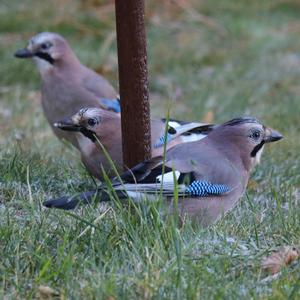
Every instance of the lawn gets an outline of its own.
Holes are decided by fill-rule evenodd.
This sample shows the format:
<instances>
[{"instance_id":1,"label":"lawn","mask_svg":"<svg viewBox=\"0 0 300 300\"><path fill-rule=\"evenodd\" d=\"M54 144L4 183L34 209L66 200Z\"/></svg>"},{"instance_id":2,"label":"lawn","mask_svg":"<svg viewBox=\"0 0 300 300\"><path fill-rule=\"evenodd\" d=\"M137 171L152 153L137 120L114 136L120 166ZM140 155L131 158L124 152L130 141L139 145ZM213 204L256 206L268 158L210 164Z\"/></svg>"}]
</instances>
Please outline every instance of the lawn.
<instances>
[{"instance_id":1,"label":"lawn","mask_svg":"<svg viewBox=\"0 0 300 300\"><path fill-rule=\"evenodd\" d=\"M191 0L161 1L147 0L147 29L152 115L164 116L170 107L172 117L189 120L222 122L237 116L251 115L281 132L286 139L266 147L261 163L253 173L247 192L235 209L215 225L204 229L187 221L180 227L173 218L161 218L154 203L134 213L132 207L121 207L116 203L108 206L106 211L98 207L84 207L71 212L44 209L41 204L47 198L72 193L93 187L94 182L84 169L75 150L59 142L52 133L42 114L39 91L40 81L34 65L29 61L15 59L12 54L25 44L30 37L39 31L55 31L65 36L82 62L104 75L118 88L117 63L113 1L90 0L86 1L64 0L34 1L1 0L0 5L0 212L0 298L11 299L46 298L43 286L51 287L54 297L65 299L300 299L300 263L296 261L275 276L262 272L260 265L263 257L282 246L299 246L300 230L300 159L300 2L296 0L222 0Z\"/></svg>"}]
</instances>

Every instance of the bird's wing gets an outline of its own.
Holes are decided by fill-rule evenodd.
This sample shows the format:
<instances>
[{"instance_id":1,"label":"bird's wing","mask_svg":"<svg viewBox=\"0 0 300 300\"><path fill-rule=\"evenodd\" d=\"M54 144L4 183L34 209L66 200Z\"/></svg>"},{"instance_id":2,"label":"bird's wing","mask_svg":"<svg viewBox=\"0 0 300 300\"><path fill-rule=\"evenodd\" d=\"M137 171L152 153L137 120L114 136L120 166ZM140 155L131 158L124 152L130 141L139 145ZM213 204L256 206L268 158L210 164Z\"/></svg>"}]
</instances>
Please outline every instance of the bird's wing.
<instances>
[{"instance_id":1,"label":"bird's wing","mask_svg":"<svg viewBox=\"0 0 300 300\"><path fill-rule=\"evenodd\" d=\"M167 151L166 157L160 156L155 157L147 161L141 163L125 172L121 176L121 180L126 183L153 183L157 182L157 177L165 173L173 171L178 174L197 174L196 180L201 176L207 180L212 178L206 178L205 173L210 169L216 171L216 169L220 169L221 161L225 159L214 147L210 146L205 142L206 138L201 141L187 143L181 144ZM114 182L118 183L117 178ZM218 164L216 161L218 158Z\"/></svg>"},{"instance_id":2,"label":"bird's wing","mask_svg":"<svg viewBox=\"0 0 300 300\"><path fill-rule=\"evenodd\" d=\"M179 125L173 121L169 121L168 124L167 132L162 134L154 143L154 148L158 148L163 146L164 144L176 139L180 136L180 143L186 142L197 141L203 138L210 132L214 129L215 125L211 124L195 123L197 122L184 123L181 125Z\"/></svg>"},{"instance_id":3,"label":"bird's wing","mask_svg":"<svg viewBox=\"0 0 300 300\"><path fill-rule=\"evenodd\" d=\"M150 197L156 199L158 195L165 197L172 197L175 191L181 197L187 196L192 197L222 196L236 190L244 185L242 179L243 173L238 164L229 160L210 143L209 136L197 142L181 144L167 151L166 158L160 156L139 164L121 175L120 178L116 178L112 181L112 185L119 199L130 197L137 200ZM65 209L69 209L74 207L80 202L88 202L98 193L94 191L70 197L64 197L54 200L47 201L44 205L48 207L55 207ZM98 190L99 197L96 197L101 201L106 201L110 199L109 192L104 184Z\"/></svg>"},{"instance_id":4,"label":"bird's wing","mask_svg":"<svg viewBox=\"0 0 300 300\"><path fill-rule=\"evenodd\" d=\"M121 112L120 100L119 98L113 99L100 98L99 100L101 104L109 110L114 112L119 113Z\"/></svg>"},{"instance_id":5,"label":"bird's wing","mask_svg":"<svg viewBox=\"0 0 300 300\"><path fill-rule=\"evenodd\" d=\"M98 98L101 105L106 107L109 110L120 113L120 104L119 97L117 93L113 87L105 78L93 71L85 67L85 72L83 72L82 80L82 85L86 91L92 94Z\"/></svg>"},{"instance_id":6,"label":"bird's wing","mask_svg":"<svg viewBox=\"0 0 300 300\"><path fill-rule=\"evenodd\" d=\"M235 166L224 157L215 149L203 143L199 149L197 142L193 142L180 145L168 151L167 155L164 162L163 157L157 157L142 163L131 169L121 175L122 185L119 180L115 179L114 186L115 189L147 193L154 193L162 190L163 195L168 195L178 188L179 194L187 194L194 196L220 195L229 192L234 186Z\"/></svg>"},{"instance_id":7,"label":"bird's wing","mask_svg":"<svg viewBox=\"0 0 300 300\"><path fill-rule=\"evenodd\" d=\"M118 95L117 93L111 84L103 77L92 70L85 68L85 71L83 76L82 77L82 83L85 88L96 95L98 97L110 99L116 99Z\"/></svg>"},{"instance_id":8,"label":"bird's wing","mask_svg":"<svg viewBox=\"0 0 300 300\"><path fill-rule=\"evenodd\" d=\"M153 178L156 168L158 171L158 176L161 172L160 170L163 162L163 158L162 156L158 156L151 159L147 161L141 163L130 169L125 172L120 176L121 182L130 183L140 183L145 181L145 178L149 177L150 178L150 182L153 182L152 178ZM116 185L120 184L119 178L115 178L113 181L113 185L118 186Z\"/></svg>"}]
</instances>

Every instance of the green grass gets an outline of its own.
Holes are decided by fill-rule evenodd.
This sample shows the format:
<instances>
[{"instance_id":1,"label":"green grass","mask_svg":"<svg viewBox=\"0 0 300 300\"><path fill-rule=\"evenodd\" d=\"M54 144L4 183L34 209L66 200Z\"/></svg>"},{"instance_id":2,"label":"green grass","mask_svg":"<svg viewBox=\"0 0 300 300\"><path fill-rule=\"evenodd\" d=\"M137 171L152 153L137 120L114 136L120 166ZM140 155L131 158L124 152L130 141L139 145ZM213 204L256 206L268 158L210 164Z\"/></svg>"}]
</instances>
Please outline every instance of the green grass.
<instances>
[{"instance_id":1,"label":"green grass","mask_svg":"<svg viewBox=\"0 0 300 300\"><path fill-rule=\"evenodd\" d=\"M46 1L28 1L5 0L0 3L0 215L0 298L11 299L37 298L39 285L50 286L67 299L295 299L300 297L299 263L295 263L283 270L278 277L265 279L267 275L260 270L260 261L263 256L283 245L299 245L300 229L299 187L300 183L299 137L300 125L300 6L297 0L209 1L147 1L147 26L152 115L163 116L171 105L171 117L201 121L208 112L213 112L215 122L222 122L239 115L254 115L286 136L283 141L267 147L260 166L255 170L247 194L233 211L217 224L206 229L186 222L179 228L173 218L161 218L155 204L136 209L112 204L105 215L103 207L85 207L71 213L42 209L41 202L47 198L83 190L95 185L82 166L75 152L56 140L43 116L39 102L39 80L37 72L30 62L13 58L14 51L25 45L28 38L39 31L57 31L67 38L82 62L104 74L117 88L117 65L113 2L101 1ZM184 9L176 4L191 4Z\"/></svg>"}]
</instances>

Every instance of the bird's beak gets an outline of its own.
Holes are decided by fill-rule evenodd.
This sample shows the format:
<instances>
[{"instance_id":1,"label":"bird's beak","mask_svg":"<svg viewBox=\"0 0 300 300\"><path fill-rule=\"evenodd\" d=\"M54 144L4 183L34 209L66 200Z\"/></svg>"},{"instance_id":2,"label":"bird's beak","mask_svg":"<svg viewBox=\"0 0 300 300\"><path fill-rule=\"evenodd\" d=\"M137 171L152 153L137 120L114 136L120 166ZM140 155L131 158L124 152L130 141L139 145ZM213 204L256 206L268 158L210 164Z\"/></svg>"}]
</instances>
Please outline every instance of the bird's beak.
<instances>
[{"instance_id":1,"label":"bird's beak","mask_svg":"<svg viewBox=\"0 0 300 300\"><path fill-rule=\"evenodd\" d=\"M30 58L34 56L34 53L33 53L29 50L26 48L22 48L24 49L20 49L15 52L14 56L18 58Z\"/></svg>"},{"instance_id":2,"label":"bird's beak","mask_svg":"<svg viewBox=\"0 0 300 300\"><path fill-rule=\"evenodd\" d=\"M54 123L53 126L62 130L67 131L71 131L80 132L82 128L82 126L75 124L71 118L69 118L62 121Z\"/></svg>"},{"instance_id":3,"label":"bird's beak","mask_svg":"<svg viewBox=\"0 0 300 300\"><path fill-rule=\"evenodd\" d=\"M65 131L80 132L86 137L90 139L91 141L95 143L97 140L95 136L96 135L95 132L92 131L88 129L83 126L79 125L75 123L73 118L68 118L62 121L54 123L53 126L60 129Z\"/></svg>"},{"instance_id":4,"label":"bird's beak","mask_svg":"<svg viewBox=\"0 0 300 300\"><path fill-rule=\"evenodd\" d=\"M279 133L280 132L274 130L270 128L266 128L266 135L264 141L265 139L265 143L273 142L281 140L283 137L283 135Z\"/></svg>"}]
</instances>

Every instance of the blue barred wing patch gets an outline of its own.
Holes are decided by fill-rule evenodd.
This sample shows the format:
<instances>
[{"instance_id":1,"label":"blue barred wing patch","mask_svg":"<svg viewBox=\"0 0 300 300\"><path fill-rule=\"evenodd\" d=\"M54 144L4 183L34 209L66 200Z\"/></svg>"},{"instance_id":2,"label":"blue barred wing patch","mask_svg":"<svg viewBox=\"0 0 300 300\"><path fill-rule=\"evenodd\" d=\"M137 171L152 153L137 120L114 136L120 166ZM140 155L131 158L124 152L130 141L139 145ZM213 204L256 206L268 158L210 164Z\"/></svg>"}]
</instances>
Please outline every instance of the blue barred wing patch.
<instances>
[{"instance_id":1,"label":"blue barred wing patch","mask_svg":"<svg viewBox=\"0 0 300 300\"><path fill-rule=\"evenodd\" d=\"M154 148L158 148L162 146L166 143L170 142L172 139L172 135L168 133L166 134L168 135L162 135L154 145Z\"/></svg>"},{"instance_id":2,"label":"blue barred wing patch","mask_svg":"<svg viewBox=\"0 0 300 300\"><path fill-rule=\"evenodd\" d=\"M200 181L196 180L191 183L186 189L186 193L192 196L201 196L218 195L226 193L230 191L229 187L225 185L221 184L213 184L207 181Z\"/></svg>"},{"instance_id":3,"label":"blue barred wing patch","mask_svg":"<svg viewBox=\"0 0 300 300\"><path fill-rule=\"evenodd\" d=\"M119 99L110 99L102 98L101 97L100 102L106 106L108 110L115 111L113 112L120 113L121 111L120 103Z\"/></svg>"}]
</instances>

